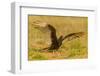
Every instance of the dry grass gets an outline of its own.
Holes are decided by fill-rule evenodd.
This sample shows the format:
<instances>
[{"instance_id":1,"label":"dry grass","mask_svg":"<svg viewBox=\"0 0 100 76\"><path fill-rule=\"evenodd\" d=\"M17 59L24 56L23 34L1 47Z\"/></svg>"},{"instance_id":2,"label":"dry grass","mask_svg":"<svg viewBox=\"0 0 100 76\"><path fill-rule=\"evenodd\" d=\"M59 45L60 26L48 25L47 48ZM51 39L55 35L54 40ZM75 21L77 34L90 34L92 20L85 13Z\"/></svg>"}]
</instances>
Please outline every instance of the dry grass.
<instances>
[{"instance_id":1,"label":"dry grass","mask_svg":"<svg viewBox=\"0 0 100 76\"><path fill-rule=\"evenodd\" d=\"M28 34L28 59L31 60L43 60L60 59L72 59L87 58L88 56L88 52L87 48L88 50L87 41L87 36L88 18L86 17L73 17L65 16L67 17L59 16L29 16L28 19L29 20L28 27L28 31L29 29ZM49 31L45 29L41 29L39 30L35 28L34 29L34 25L33 22L38 20L49 23L55 27L57 32L57 37L61 36L59 35L64 35L64 36L71 33L80 32L85 32L85 35L78 39L75 39L71 41L67 41L65 40L62 45L59 49L60 50L52 50L55 52L42 52L41 49L45 48L49 46L50 46L51 42L50 44L50 33Z\"/></svg>"}]
</instances>

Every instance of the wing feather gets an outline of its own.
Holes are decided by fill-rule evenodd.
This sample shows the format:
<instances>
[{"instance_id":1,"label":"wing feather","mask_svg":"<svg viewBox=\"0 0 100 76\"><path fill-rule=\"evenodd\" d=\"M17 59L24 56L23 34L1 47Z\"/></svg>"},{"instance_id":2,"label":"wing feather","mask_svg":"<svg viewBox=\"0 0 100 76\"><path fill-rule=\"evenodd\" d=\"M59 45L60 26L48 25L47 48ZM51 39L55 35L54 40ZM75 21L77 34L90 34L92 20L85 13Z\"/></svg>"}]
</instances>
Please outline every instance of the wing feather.
<instances>
[{"instance_id":1,"label":"wing feather","mask_svg":"<svg viewBox=\"0 0 100 76\"><path fill-rule=\"evenodd\" d=\"M84 32L79 32L77 33L73 33L66 35L63 39L63 40L67 39L69 41L74 39L79 38L85 34Z\"/></svg>"}]
</instances>

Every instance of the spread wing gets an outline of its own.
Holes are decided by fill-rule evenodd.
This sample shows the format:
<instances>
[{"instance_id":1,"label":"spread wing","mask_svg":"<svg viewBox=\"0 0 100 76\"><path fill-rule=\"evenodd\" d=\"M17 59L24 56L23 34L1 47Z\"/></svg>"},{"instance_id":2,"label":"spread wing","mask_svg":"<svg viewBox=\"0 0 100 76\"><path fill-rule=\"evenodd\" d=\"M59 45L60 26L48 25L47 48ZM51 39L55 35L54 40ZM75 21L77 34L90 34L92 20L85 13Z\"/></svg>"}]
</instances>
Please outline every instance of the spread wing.
<instances>
[{"instance_id":1,"label":"spread wing","mask_svg":"<svg viewBox=\"0 0 100 76\"><path fill-rule=\"evenodd\" d=\"M55 44L53 45L58 45L58 43L56 34L56 30L52 25L48 24L48 28L50 31L51 43L51 45Z\"/></svg>"},{"instance_id":2,"label":"spread wing","mask_svg":"<svg viewBox=\"0 0 100 76\"><path fill-rule=\"evenodd\" d=\"M74 39L79 38L85 34L84 32L79 32L77 33L73 33L66 35L63 39L63 40L67 39L69 41Z\"/></svg>"},{"instance_id":3,"label":"spread wing","mask_svg":"<svg viewBox=\"0 0 100 76\"><path fill-rule=\"evenodd\" d=\"M51 45L49 48L50 49L54 49L58 47L59 46L58 41L56 34L56 30L52 25L45 22L35 22L34 24L36 25L35 28L39 28L48 29L50 32Z\"/></svg>"}]
</instances>

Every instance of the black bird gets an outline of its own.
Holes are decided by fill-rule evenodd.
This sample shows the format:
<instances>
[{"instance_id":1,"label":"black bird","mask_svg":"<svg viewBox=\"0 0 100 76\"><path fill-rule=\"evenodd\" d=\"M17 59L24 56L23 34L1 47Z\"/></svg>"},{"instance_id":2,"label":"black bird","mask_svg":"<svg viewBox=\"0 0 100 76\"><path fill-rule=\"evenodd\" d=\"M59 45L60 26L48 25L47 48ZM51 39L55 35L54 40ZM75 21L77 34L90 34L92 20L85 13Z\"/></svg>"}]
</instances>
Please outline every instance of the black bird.
<instances>
[{"instance_id":1,"label":"black bird","mask_svg":"<svg viewBox=\"0 0 100 76\"><path fill-rule=\"evenodd\" d=\"M35 22L35 25L37 25L39 26L37 26L34 28L39 28L37 27L40 26L40 28L43 27L47 28L46 27L50 30L48 31L50 31L51 43L50 47L46 48L43 49L46 50L44 49L52 50L58 50L62 44L62 42L66 39L69 41L74 39L79 38L83 35L84 35L84 32L82 32L72 33L65 36L63 36L61 35L58 39L56 33L56 29L50 24L43 22Z\"/></svg>"}]
</instances>

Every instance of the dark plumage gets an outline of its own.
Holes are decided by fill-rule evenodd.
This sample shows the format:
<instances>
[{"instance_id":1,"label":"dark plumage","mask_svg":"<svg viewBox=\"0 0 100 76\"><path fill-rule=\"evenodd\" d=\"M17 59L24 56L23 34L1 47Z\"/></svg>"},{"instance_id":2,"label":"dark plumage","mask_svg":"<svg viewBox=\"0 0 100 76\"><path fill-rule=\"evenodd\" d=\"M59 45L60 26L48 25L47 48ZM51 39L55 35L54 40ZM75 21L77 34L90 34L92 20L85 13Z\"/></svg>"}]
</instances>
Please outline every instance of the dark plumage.
<instances>
[{"instance_id":1,"label":"dark plumage","mask_svg":"<svg viewBox=\"0 0 100 76\"><path fill-rule=\"evenodd\" d=\"M47 27L50 32L51 42L51 43L50 47L42 49L45 50L45 49L52 50L58 50L62 44L62 42L66 39L69 41L74 39L79 38L83 35L84 35L84 32L82 32L72 33L65 36L63 36L61 35L58 39L56 34L56 30L52 25L45 23L37 23L37 25L40 25L38 26L45 28L43 27Z\"/></svg>"},{"instance_id":2,"label":"dark plumage","mask_svg":"<svg viewBox=\"0 0 100 76\"><path fill-rule=\"evenodd\" d=\"M69 41L73 39L81 37L83 34L84 36L84 32L72 33L67 35L63 37L64 36L59 36L61 37L57 38L56 33L56 29L52 26L49 24L48 23L48 27L51 33L50 35L51 39L51 46L47 49L51 50L55 50L56 48L56 50L60 48L59 47L63 44L61 43L66 39Z\"/></svg>"}]
</instances>

